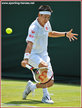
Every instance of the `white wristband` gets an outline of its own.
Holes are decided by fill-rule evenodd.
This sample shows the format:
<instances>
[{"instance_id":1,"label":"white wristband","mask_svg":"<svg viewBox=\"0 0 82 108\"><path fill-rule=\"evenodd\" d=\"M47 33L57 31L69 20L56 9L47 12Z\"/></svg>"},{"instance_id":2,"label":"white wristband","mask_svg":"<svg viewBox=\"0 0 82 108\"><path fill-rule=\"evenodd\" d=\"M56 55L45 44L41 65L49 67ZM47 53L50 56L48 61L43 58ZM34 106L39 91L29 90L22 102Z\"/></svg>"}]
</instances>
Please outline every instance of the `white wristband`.
<instances>
[{"instance_id":1,"label":"white wristband","mask_svg":"<svg viewBox=\"0 0 82 108\"><path fill-rule=\"evenodd\" d=\"M24 55L24 59L29 59L30 55L30 53L25 53Z\"/></svg>"}]
</instances>

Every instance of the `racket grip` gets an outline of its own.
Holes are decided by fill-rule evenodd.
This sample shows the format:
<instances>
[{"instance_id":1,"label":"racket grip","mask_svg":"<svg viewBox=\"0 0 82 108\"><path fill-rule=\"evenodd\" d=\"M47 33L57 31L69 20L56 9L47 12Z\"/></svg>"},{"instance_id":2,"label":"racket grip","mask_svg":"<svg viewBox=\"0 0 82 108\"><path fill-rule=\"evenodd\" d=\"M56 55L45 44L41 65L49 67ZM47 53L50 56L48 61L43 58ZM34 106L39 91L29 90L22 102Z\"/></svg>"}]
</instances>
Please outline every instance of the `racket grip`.
<instances>
[{"instance_id":1,"label":"racket grip","mask_svg":"<svg viewBox=\"0 0 82 108\"><path fill-rule=\"evenodd\" d=\"M31 69L32 67L27 64L26 63L26 68Z\"/></svg>"}]
</instances>

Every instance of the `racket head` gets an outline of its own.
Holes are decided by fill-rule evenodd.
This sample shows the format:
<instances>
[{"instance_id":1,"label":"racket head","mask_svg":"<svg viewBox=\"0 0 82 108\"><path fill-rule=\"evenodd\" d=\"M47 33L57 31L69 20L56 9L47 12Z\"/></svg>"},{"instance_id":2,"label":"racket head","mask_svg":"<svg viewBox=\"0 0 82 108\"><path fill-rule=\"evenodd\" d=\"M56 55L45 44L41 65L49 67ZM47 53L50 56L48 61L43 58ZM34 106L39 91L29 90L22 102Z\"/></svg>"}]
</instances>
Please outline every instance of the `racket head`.
<instances>
[{"instance_id":1,"label":"racket head","mask_svg":"<svg viewBox=\"0 0 82 108\"><path fill-rule=\"evenodd\" d=\"M33 77L36 82L41 83L46 83L49 79L47 75L48 71L48 68L44 67L40 67L42 68L34 69L33 68L33 72L31 73L33 73Z\"/></svg>"},{"instance_id":2,"label":"racket head","mask_svg":"<svg viewBox=\"0 0 82 108\"><path fill-rule=\"evenodd\" d=\"M40 83L40 81L37 77L39 73L39 69L35 69L31 70L33 75L34 81L38 83Z\"/></svg>"}]
</instances>

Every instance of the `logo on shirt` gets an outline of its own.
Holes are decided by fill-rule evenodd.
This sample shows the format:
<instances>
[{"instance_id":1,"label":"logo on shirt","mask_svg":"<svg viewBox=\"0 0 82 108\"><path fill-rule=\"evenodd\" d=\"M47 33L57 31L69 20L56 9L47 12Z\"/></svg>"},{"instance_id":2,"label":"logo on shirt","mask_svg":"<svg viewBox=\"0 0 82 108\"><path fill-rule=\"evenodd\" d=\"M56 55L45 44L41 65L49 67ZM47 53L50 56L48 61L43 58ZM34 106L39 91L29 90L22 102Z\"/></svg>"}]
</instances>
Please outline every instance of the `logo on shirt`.
<instances>
[{"instance_id":1,"label":"logo on shirt","mask_svg":"<svg viewBox=\"0 0 82 108\"><path fill-rule=\"evenodd\" d=\"M34 38L34 36L30 34L29 33L29 37Z\"/></svg>"},{"instance_id":2,"label":"logo on shirt","mask_svg":"<svg viewBox=\"0 0 82 108\"><path fill-rule=\"evenodd\" d=\"M36 32L32 30L31 32L34 33Z\"/></svg>"},{"instance_id":3,"label":"logo on shirt","mask_svg":"<svg viewBox=\"0 0 82 108\"><path fill-rule=\"evenodd\" d=\"M48 27L46 27L45 28L48 32Z\"/></svg>"}]
</instances>

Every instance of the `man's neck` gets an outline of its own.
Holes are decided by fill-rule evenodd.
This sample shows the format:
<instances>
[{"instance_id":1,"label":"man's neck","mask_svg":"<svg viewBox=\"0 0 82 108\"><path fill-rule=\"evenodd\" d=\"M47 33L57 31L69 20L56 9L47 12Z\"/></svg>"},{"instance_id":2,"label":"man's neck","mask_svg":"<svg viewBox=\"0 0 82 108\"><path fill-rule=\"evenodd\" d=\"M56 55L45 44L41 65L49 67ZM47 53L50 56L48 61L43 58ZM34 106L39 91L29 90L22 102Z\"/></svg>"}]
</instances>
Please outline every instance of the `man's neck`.
<instances>
[{"instance_id":1,"label":"man's neck","mask_svg":"<svg viewBox=\"0 0 82 108\"><path fill-rule=\"evenodd\" d=\"M41 26L44 27L44 25L42 24L40 19L38 17L37 19L38 21Z\"/></svg>"}]
</instances>

